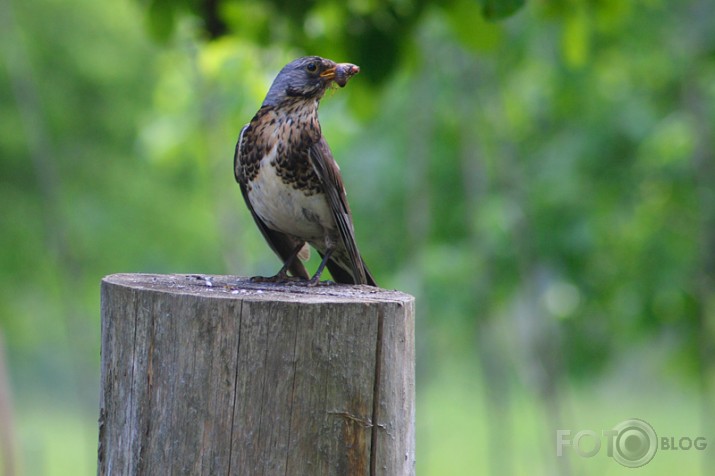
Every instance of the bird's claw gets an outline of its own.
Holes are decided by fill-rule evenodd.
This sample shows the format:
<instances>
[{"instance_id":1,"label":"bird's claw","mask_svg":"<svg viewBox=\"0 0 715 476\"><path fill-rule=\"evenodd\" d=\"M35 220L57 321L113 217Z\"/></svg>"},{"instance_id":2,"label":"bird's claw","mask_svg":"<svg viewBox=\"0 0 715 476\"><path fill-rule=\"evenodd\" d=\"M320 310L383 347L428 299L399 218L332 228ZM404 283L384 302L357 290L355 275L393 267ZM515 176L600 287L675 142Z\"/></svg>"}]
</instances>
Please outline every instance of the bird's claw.
<instances>
[{"instance_id":1,"label":"bird's claw","mask_svg":"<svg viewBox=\"0 0 715 476\"><path fill-rule=\"evenodd\" d=\"M273 283L277 284L290 283L294 283L307 282L304 278L289 276L286 274L282 274L280 273L270 277L258 276L250 277L249 281L253 283Z\"/></svg>"}]
</instances>

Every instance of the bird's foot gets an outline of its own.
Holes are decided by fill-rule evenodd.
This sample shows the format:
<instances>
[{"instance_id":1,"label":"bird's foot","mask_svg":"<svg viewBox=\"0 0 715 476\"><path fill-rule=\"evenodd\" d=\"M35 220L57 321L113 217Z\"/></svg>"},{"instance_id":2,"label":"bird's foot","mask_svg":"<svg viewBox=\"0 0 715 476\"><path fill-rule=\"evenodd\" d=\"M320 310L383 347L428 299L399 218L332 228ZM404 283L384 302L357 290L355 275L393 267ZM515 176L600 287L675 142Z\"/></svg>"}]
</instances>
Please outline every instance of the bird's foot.
<instances>
[{"instance_id":1,"label":"bird's foot","mask_svg":"<svg viewBox=\"0 0 715 476\"><path fill-rule=\"evenodd\" d=\"M290 283L302 283L307 281L303 278L290 276L285 273L279 273L271 277L258 276L250 277L249 281L255 283L273 283L277 284Z\"/></svg>"},{"instance_id":2,"label":"bird's foot","mask_svg":"<svg viewBox=\"0 0 715 476\"><path fill-rule=\"evenodd\" d=\"M334 281L330 280L326 280L320 281L320 277L318 276L314 276L314 277L307 281L303 280L301 284L303 284L308 287L327 286L335 285L338 284Z\"/></svg>"}]
</instances>

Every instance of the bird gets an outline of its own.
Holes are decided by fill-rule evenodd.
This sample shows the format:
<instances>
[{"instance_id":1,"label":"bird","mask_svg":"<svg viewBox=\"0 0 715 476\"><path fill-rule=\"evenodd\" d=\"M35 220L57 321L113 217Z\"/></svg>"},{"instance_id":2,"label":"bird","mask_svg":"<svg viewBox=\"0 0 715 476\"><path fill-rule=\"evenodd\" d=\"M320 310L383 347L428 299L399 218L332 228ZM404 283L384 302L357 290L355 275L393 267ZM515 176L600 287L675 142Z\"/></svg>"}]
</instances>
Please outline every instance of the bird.
<instances>
[{"instance_id":1,"label":"bird","mask_svg":"<svg viewBox=\"0 0 715 476\"><path fill-rule=\"evenodd\" d=\"M262 104L250 122L240 130L234 153L234 175L246 204L258 228L269 245L284 264L275 276L251 278L260 282L302 282L310 286L317 285L326 266L336 283L377 286L357 247L353 221L339 167L322 132L318 116L319 103L326 91L334 85L344 87L350 79L360 71L359 66L349 63L339 63L317 56L307 56L296 59L283 67L273 81ZM323 259L311 278L301 260L306 260L310 252L309 245L317 250Z\"/></svg>"}]
</instances>

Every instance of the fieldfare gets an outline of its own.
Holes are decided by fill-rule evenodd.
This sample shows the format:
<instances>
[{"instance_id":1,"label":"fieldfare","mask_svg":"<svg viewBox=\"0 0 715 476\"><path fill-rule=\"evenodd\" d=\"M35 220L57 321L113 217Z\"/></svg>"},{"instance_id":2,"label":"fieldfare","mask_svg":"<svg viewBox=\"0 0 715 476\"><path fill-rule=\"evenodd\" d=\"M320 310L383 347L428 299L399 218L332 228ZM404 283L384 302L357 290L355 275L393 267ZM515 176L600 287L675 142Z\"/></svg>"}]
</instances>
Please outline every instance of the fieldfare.
<instances>
[{"instance_id":1,"label":"fieldfare","mask_svg":"<svg viewBox=\"0 0 715 476\"><path fill-rule=\"evenodd\" d=\"M322 133L318 117L319 102L328 87L334 83L343 88L350 78L359 72L358 66L347 63L338 63L316 56L309 56L292 61L281 70L273 82L260 108L248 125L241 130L235 150L234 161L234 173L245 201L258 227L270 246L284 263L276 276L254 280L280 282L293 279L306 280L309 285L317 285L326 266L337 283L376 285L359 252L356 244L352 217L338 166ZM300 259L307 259L309 252L308 243L322 256L322 261L311 279Z\"/></svg>"}]
</instances>

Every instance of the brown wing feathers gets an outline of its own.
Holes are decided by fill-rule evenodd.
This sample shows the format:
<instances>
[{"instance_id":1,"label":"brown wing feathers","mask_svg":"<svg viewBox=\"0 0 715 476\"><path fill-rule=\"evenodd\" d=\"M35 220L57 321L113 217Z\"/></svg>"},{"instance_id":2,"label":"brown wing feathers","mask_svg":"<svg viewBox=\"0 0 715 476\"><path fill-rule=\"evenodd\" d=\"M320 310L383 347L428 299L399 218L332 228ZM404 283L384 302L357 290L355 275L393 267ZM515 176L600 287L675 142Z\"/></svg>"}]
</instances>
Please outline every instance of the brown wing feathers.
<instances>
[{"instance_id":1,"label":"brown wing feathers","mask_svg":"<svg viewBox=\"0 0 715 476\"><path fill-rule=\"evenodd\" d=\"M319 141L311 146L309 156L314 169L321 181L330 207L337 224L340 235L349 257L355 283L364 283L376 285L362 259L357 247L352 222L352 218L338 166L334 159L325 139L321 137ZM329 262L328 267L335 279L339 282L345 282L335 274L342 274L337 270L333 270L338 266Z\"/></svg>"}]
</instances>

